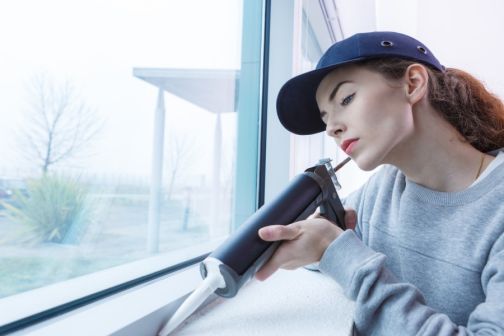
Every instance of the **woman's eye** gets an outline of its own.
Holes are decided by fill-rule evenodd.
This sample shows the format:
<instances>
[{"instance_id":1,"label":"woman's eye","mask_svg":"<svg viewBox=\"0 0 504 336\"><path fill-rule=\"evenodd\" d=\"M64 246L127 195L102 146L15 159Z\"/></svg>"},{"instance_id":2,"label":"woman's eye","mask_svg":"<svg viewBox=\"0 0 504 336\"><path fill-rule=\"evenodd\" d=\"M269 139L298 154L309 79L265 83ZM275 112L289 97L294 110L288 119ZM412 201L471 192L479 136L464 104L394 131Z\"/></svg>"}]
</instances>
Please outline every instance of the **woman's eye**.
<instances>
[{"instance_id":1,"label":"woman's eye","mask_svg":"<svg viewBox=\"0 0 504 336\"><path fill-rule=\"evenodd\" d=\"M351 102L355 95L355 93L352 94L346 97L341 101L341 105L344 106L348 105Z\"/></svg>"}]
</instances>

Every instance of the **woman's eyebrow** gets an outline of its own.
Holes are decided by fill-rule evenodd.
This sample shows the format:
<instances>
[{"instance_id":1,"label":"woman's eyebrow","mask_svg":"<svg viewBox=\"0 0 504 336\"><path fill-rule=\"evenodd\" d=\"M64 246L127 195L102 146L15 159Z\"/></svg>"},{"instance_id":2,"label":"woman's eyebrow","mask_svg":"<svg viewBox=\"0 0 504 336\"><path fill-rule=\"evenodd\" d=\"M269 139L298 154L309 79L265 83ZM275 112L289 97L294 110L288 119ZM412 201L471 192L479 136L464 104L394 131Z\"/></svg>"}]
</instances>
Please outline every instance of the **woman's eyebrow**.
<instances>
[{"instance_id":1,"label":"woman's eyebrow","mask_svg":"<svg viewBox=\"0 0 504 336\"><path fill-rule=\"evenodd\" d=\"M329 97L329 101L332 101L336 95L339 88L344 84L352 82L348 80L345 81L343 81L337 84L333 90L332 90L330 95Z\"/></svg>"}]
</instances>

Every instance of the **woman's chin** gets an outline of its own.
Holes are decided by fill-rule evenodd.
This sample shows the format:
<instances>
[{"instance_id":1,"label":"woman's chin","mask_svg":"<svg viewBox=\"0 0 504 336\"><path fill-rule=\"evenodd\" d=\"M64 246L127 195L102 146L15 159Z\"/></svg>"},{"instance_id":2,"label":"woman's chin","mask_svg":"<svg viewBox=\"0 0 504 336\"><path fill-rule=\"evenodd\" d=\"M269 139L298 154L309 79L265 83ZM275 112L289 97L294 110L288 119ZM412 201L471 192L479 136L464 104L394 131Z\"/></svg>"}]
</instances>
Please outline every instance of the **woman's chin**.
<instances>
[{"instance_id":1,"label":"woman's chin","mask_svg":"<svg viewBox=\"0 0 504 336\"><path fill-rule=\"evenodd\" d=\"M358 157L353 158L353 160L355 163L361 170L366 171L371 171L379 166L382 163L375 161L377 160L370 160L363 157L362 157L356 156Z\"/></svg>"}]
</instances>

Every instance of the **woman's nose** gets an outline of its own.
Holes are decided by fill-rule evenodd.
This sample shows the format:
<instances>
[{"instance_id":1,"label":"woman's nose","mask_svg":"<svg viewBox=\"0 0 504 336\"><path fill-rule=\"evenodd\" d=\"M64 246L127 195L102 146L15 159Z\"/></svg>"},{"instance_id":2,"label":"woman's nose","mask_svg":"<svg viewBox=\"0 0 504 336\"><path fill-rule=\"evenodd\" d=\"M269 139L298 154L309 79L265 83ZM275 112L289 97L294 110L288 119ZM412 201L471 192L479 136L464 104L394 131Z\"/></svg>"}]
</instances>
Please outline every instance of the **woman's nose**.
<instances>
[{"instance_id":1,"label":"woman's nose","mask_svg":"<svg viewBox=\"0 0 504 336\"><path fill-rule=\"evenodd\" d=\"M340 137L341 133L345 131L346 129L342 122L333 117L329 117L327 121L326 130L326 132L328 136L336 138Z\"/></svg>"}]
</instances>

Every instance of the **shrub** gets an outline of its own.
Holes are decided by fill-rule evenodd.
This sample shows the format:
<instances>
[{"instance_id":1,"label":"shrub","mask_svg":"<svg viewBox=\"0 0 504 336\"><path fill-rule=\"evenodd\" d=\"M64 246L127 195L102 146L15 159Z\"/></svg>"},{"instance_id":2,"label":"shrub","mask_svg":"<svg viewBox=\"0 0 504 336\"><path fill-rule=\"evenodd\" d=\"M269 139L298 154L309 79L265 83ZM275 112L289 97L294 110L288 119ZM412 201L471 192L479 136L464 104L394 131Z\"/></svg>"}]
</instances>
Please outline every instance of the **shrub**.
<instances>
[{"instance_id":1,"label":"shrub","mask_svg":"<svg viewBox=\"0 0 504 336\"><path fill-rule=\"evenodd\" d=\"M27 241L76 244L81 240L92 218L92 209L88 195L88 190L76 179L59 176L45 175L42 178L28 181L25 192L15 191L14 202L10 204L4 202L3 205L6 209L7 216L13 221L20 224L25 228L22 239Z\"/></svg>"}]
</instances>

